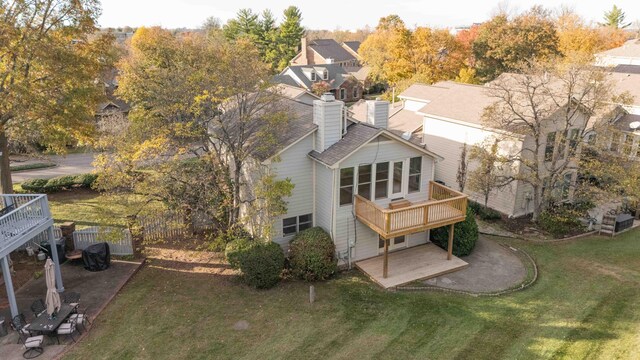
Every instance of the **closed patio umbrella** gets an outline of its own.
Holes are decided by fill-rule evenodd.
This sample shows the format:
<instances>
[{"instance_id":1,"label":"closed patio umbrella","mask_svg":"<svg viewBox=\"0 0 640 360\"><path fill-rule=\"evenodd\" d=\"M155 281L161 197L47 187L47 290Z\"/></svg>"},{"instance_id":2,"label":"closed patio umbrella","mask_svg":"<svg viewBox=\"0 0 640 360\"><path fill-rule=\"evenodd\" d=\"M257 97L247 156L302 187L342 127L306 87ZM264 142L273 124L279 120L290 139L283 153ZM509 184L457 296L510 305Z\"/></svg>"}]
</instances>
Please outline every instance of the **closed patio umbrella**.
<instances>
[{"instance_id":1,"label":"closed patio umbrella","mask_svg":"<svg viewBox=\"0 0 640 360\"><path fill-rule=\"evenodd\" d=\"M49 257L45 264L45 277L47 288L47 292L45 300L47 313L50 317L54 311L58 311L60 309L61 301L55 285L54 265L53 261Z\"/></svg>"}]
</instances>

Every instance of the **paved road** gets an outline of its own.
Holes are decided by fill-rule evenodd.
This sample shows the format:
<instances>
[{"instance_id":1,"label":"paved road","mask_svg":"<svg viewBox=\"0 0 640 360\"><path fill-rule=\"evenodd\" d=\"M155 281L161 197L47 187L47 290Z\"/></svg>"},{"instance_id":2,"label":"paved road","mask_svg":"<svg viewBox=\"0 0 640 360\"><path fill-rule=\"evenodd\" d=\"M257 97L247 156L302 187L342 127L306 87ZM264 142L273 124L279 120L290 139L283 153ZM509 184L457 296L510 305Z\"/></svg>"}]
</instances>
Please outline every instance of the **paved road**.
<instances>
[{"instance_id":1,"label":"paved road","mask_svg":"<svg viewBox=\"0 0 640 360\"><path fill-rule=\"evenodd\" d=\"M94 168L92 164L94 157L94 153L82 153L78 154L69 154L65 156L52 156L48 158L59 165L56 167L17 172L12 174L12 179L13 183L19 183L32 178L51 178L63 175L71 175L91 172Z\"/></svg>"}]
</instances>

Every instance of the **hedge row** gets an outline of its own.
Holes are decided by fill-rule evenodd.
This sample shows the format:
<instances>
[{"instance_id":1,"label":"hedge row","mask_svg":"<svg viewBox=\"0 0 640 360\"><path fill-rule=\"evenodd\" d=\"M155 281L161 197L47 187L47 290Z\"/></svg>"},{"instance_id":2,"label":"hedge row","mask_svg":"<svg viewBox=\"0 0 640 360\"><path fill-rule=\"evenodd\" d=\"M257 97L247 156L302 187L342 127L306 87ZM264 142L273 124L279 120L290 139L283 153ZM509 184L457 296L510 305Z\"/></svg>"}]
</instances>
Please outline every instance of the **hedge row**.
<instances>
[{"instance_id":1,"label":"hedge row","mask_svg":"<svg viewBox=\"0 0 640 360\"><path fill-rule=\"evenodd\" d=\"M90 188L97 178L98 175L89 173L87 174L61 176L49 179L45 179L37 178L24 181L21 185L22 189L30 192L41 193L50 193L73 188Z\"/></svg>"}]
</instances>

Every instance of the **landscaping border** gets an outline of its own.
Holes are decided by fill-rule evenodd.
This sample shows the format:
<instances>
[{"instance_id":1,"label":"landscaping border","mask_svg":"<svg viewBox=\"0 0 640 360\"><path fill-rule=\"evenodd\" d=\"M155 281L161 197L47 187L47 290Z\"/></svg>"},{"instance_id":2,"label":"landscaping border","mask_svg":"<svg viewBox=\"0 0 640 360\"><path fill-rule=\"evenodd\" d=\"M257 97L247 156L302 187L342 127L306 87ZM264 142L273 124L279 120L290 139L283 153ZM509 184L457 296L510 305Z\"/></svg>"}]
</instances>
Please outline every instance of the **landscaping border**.
<instances>
[{"instance_id":1,"label":"landscaping border","mask_svg":"<svg viewBox=\"0 0 640 360\"><path fill-rule=\"evenodd\" d=\"M507 289L494 292L478 292L450 289L442 287L429 285L421 286L399 286L395 288L398 291L436 291L448 293L461 294L476 297L492 297L504 295L515 292L525 290L534 284L537 280L539 275L539 271L535 260L524 250L508 245L502 243L500 245L513 249L517 252L524 254L524 256L531 264L533 272L531 279L527 280L516 286Z\"/></svg>"},{"instance_id":2,"label":"landscaping border","mask_svg":"<svg viewBox=\"0 0 640 360\"><path fill-rule=\"evenodd\" d=\"M142 268L146 263L146 256L139 263L135 261L119 260L113 260L111 261L133 264L139 264L130 276L119 284L116 289L106 302L98 309L93 318L91 324L85 328L85 331L80 335L76 341L66 346L65 349L55 356L52 360L60 360L70 351L82 340L87 337L96 319L102 312L113 300L120 292L123 288Z\"/></svg>"}]
</instances>

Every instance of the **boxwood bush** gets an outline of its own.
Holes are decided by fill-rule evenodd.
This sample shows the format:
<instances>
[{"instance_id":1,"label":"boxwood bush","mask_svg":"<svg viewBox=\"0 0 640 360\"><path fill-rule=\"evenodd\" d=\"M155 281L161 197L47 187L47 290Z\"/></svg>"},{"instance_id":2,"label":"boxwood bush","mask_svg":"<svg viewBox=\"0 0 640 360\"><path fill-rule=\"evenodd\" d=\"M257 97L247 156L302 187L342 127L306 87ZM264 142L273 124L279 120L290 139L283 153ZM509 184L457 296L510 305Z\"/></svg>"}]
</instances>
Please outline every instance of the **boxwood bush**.
<instances>
[{"instance_id":1,"label":"boxwood bush","mask_svg":"<svg viewBox=\"0 0 640 360\"><path fill-rule=\"evenodd\" d=\"M470 254L475 246L479 235L478 228L472 209L468 207L465 221L455 224L454 227L453 254L456 256L465 256ZM449 230L450 226L445 226L431 230L431 240L437 245L446 250L448 246Z\"/></svg>"},{"instance_id":2,"label":"boxwood bush","mask_svg":"<svg viewBox=\"0 0 640 360\"><path fill-rule=\"evenodd\" d=\"M39 179L39 178L27 180L21 184L22 189L30 192L41 193L50 193L73 188L90 188L96 180L98 176L97 174L81 174L79 175L68 175L56 177L49 179Z\"/></svg>"},{"instance_id":3,"label":"boxwood bush","mask_svg":"<svg viewBox=\"0 0 640 360\"><path fill-rule=\"evenodd\" d=\"M291 241L289 249L289 262L293 274L298 277L307 281L325 280L332 276L337 270L337 260L335 256L335 245L328 233L319 227L313 227L301 232Z\"/></svg>"},{"instance_id":4,"label":"boxwood bush","mask_svg":"<svg viewBox=\"0 0 640 360\"><path fill-rule=\"evenodd\" d=\"M284 268L285 258L282 250L278 244L271 242L260 242L241 238L235 240L228 244L226 253L227 259L234 268L241 270L244 282L253 287L260 289L270 288L276 285L280 280L281 274Z\"/></svg>"}]
</instances>

